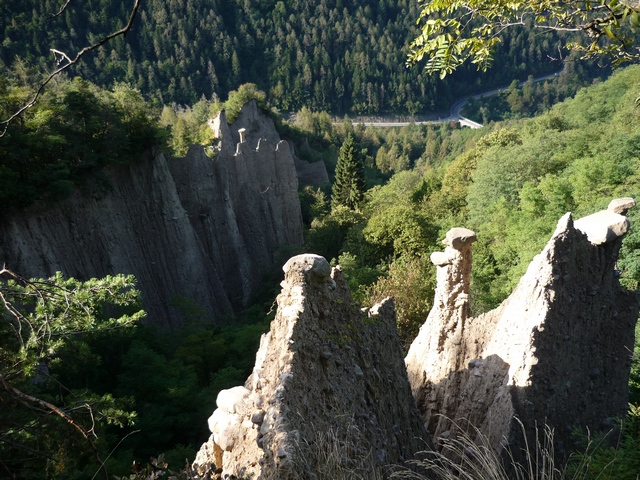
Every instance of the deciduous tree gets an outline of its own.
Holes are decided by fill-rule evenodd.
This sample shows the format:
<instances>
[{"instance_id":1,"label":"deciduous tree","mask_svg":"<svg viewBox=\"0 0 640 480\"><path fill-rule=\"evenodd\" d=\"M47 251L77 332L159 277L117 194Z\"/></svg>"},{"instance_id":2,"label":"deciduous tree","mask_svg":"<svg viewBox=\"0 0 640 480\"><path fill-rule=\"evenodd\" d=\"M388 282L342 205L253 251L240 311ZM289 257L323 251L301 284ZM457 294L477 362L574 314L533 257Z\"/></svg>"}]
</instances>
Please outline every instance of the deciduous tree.
<instances>
[{"instance_id":1,"label":"deciduous tree","mask_svg":"<svg viewBox=\"0 0 640 480\"><path fill-rule=\"evenodd\" d=\"M426 70L431 73L438 73L442 79L467 60L477 65L479 69L486 70L491 63L493 53L502 33L511 27L532 25L539 31L581 32L587 43L569 42L566 46L570 49L579 50L587 57L602 55L611 55L615 65L640 58L638 48L633 46L636 30L640 25L640 3L635 0L508 0L504 1L486 0L422 0L422 9L418 20L422 22L420 35L412 42L408 64L414 64L426 57Z\"/></svg>"}]
</instances>

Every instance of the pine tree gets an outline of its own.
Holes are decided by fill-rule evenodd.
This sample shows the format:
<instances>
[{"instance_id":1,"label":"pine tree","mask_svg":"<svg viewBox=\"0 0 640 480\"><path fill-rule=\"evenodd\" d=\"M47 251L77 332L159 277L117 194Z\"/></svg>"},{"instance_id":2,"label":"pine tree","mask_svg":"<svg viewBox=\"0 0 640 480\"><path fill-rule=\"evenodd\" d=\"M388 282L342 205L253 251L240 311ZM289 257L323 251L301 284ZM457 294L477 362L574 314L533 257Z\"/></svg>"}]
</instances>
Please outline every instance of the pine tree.
<instances>
[{"instance_id":1,"label":"pine tree","mask_svg":"<svg viewBox=\"0 0 640 480\"><path fill-rule=\"evenodd\" d=\"M106 432L108 426L132 425L135 415L130 409L130 402L107 393L93 392L86 388L84 379L75 385L63 385L64 373L76 371L81 362L98 362L99 356L91 350L89 340L100 334L132 328L144 315L144 311L138 309L139 297L133 276L118 275L84 281L63 278L60 272L48 279L27 280L2 267L0 275L0 401L3 411L0 421L0 462L3 478L69 478L96 460L101 467L86 467L98 473L105 466L102 458L108 458L100 432ZM109 318L116 311L116 318Z\"/></svg>"},{"instance_id":2,"label":"pine tree","mask_svg":"<svg viewBox=\"0 0 640 480\"><path fill-rule=\"evenodd\" d=\"M364 197L365 184L364 171L364 164L357 150L355 140L350 133L341 146L335 173L335 180L332 190L332 208L342 205L353 210L357 209Z\"/></svg>"}]
</instances>

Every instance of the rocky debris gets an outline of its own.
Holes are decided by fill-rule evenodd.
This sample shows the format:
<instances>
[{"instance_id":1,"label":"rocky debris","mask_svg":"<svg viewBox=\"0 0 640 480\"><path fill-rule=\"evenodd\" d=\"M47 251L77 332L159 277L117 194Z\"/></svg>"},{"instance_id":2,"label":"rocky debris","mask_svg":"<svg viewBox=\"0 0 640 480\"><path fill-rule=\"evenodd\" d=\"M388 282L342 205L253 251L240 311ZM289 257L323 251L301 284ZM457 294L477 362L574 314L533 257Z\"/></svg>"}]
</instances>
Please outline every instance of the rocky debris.
<instances>
[{"instance_id":1,"label":"rocky debris","mask_svg":"<svg viewBox=\"0 0 640 480\"><path fill-rule=\"evenodd\" d=\"M192 146L185 157L168 159L160 153L148 156L133 164L105 170L103 178L67 199L44 209L33 207L29 211L5 215L0 223L0 263L27 277L47 277L60 270L67 276L84 279L118 273L133 274L137 277L149 323L167 326L179 326L195 305L202 313L202 318L219 323L234 309L246 306L261 285L264 276L280 259L277 254L283 247L300 245L302 241L302 218L297 190L298 185L293 156L285 142L280 143L272 123L261 123L254 104L242 109L239 120L247 125L248 140L236 147L237 139L231 134L223 138L220 150L214 159L208 157L201 146ZM274 142L253 140L251 126L257 122L260 126L259 135Z\"/></svg>"},{"instance_id":2,"label":"rocky debris","mask_svg":"<svg viewBox=\"0 0 640 480\"><path fill-rule=\"evenodd\" d=\"M536 256L513 292L498 308L476 318L468 318L468 284L471 253L468 243L458 250L445 249L444 254L436 256L438 281L434 306L406 358L409 379L426 426L437 442L449 438L470 423L488 437L492 446L499 451L506 444L517 444L520 432L513 419L517 415L531 436L544 422L554 428L557 453L566 454L571 447L571 430L576 426L600 429L612 417L624 414L628 400L628 382L638 308L637 293L621 289L615 267L622 236L628 229L628 219L612 224L611 219L632 206L632 201L622 199L611 203L610 210L574 222L570 214L564 215L542 253ZM607 234L593 235L589 232L606 229ZM443 262L442 255L451 258L450 262Z\"/></svg>"},{"instance_id":3,"label":"rocky debris","mask_svg":"<svg viewBox=\"0 0 640 480\"><path fill-rule=\"evenodd\" d=\"M213 130L215 137L221 140L218 148L222 151L233 154L232 146L246 142L250 145L256 145L260 140L265 140L271 145L278 145L281 141L272 119L259 109L255 100L250 100L243 108L235 122L231 126L227 123L225 111L220 112L214 119L209 121L209 126ZM298 159L292 149L294 161L299 183L303 185L321 185L330 181L324 162L320 161L311 163Z\"/></svg>"},{"instance_id":4,"label":"rocky debris","mask_svg":"<svg viewBox=\"0 0 640 480\"><path fill-rule=\"evenodd\" d=\"M416 452L425 448L425 431L410 391L395 322L393 301L387 300L364 313L353 302L342 271L337 267L332 270L324 257L308 254L294 257L284 265L285 277L278 300L278 311L269 332L262 337L253 372L244 385L219 394L215 411L209 421L212 436L202 449L194 466L201 471L212 470L216 448L224 451L222 462L223 474L266 479L316 478L332 448L339 450L341 466L360 471L366 479L368 472L407 460Z\"/></svg>"}]
</instances>

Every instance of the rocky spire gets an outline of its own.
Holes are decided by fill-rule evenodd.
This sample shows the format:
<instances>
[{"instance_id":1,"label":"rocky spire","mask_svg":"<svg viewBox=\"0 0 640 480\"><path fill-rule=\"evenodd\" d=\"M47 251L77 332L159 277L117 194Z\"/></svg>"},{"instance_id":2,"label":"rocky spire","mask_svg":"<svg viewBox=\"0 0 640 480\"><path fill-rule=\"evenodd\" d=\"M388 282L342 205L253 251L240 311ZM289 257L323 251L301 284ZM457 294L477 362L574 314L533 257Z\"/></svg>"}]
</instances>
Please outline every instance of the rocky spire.
<instances>
[{"instance_id":1,"label":"rocky spire","mask_svg":"<svg viewBox=\"0 0 640 480\"><path fill-rule=\"evenodd\" d=\"M628 398L628 382L638 308L637 293L621 289L615 267L622 238L630 224L622 214L635 204L631 198L612 201L609 209L574 222L570 213L562 217L553 235L540 255L536 256L513 292L497 309L475 318L466 318L468 282L471 254L466 244L431 256L437 267L438 285L433 309L406 357L407 368L413 391L427 428L438 441L445 441L455 434L455 424L471 423L487 436L495 449L518 440L513 419L516 414L531 433L537 425L548 424L555 429L558 450L566 452L570 445L572 427L579 425L598 429L626 411ZM454 248L455 228L447 236L447 242Z\"/></svg>"},{"instance_id":2,"label":"rocky spire","mask_svg":"<svg viewBox=\"0 0 640 480\"><path fill-rule=\"evenodd\" d=\"M340 268L331 269L324 257L307 254L294 257L284 265L285 277L278 300L278 312L269 332L263 336L253 372L244 386L221 392L217 400L218 407L209 420L212 436L201 450L195 464L202 472L221 461L223 473L256 478L332 478L326 462L331 450L339 453L341 467L351 469L354 475L371 478L374 471L386 472L388 466L400 463L425 447L425 431L411 394L402 356L401 344L397 333L393 303L389 299L365 313L354 304Z\"/></svg>"}]
</instances>

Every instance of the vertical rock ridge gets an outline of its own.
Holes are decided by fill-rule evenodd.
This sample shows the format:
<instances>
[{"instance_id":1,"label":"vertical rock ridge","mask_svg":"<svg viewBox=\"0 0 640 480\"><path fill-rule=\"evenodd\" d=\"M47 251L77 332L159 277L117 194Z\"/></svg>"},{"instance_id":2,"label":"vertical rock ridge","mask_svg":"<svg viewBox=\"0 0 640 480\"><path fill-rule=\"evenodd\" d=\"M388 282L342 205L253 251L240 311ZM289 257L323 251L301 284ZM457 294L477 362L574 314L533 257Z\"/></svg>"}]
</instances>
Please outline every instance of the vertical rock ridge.
<instances>
[{"instance_id":1,"label":"vertical rock ridge","mask_svg":"<svg viewBox=\"0 0 640 480\"><path fill-rule=\"evenodd\" d=\"M431 260L437 267L436 271L437 283L433 307L419 333L409 349L406 359L408 373L414 396L420 409L424 411L437 411L439 415L450 416L453 412L445 399L438 397L435 385L442 381L453 372L459 370L464 359L465 344L463 339L469 314L469 293L472 256L471 246L476 239L475 233L469 229L457 228L449 231L443 241L446 246L444 252L436 252L431 255ZM442 419L437 415L429 416L426 428L435 429L434 423ZM429 365L427 379L422 365ZM460 379L454 378L451 382L456 382Z\"/></svg>"},{"instance_id":2,"label":"vertical rock ridge","mask_svg":"<svg viewBox=\"0 0 640 480\"><path fill-rule=\"evenodd\" d=\"M4 217L0 223L0 262L28 277L47 277L58 271L81 279L119 273L135 274L142 294L144 307L149 313L147 322L167 326L179 326L192 311L200 310L203 320L219 323L234 309L246 306L259 287L263 277L275 264L279 248L302 244L302 219L297 191L297 178L293 158L288 148L265 142L259 150L252 149L247 141L239 147L241 154L234 157L234 138L222 112L217 121L223 138L215 158L209 158L202 147L193 144L184 158L166 158L160 153L149 155L134 164L111 168L104 173L109 185L109 190L95 182L65 200L44 209L32 208L28 211ZM254 127L277 139L272 121L256 110L251 116ZM258 141L249 138L255 147Z\"/></svg>"},{"instance_id":3,"label":"vertical rock ridge","mask_svg":"<svg viewBox=\"0 0 640 480\"><path fill-rule=\"evenodd\" d=\"M278 300L278 311L269 332L262 337L253 372L243 387L239 387L233 409L228 407L223 395L217 399L218 407L210 419L211 437L196 459L196 466L203 471L215 461L210 452L225 450L222 465L224 474L262 478L321 478L314 475L321 470L322 452L328 452L333 444L340 449L343 465L367 477L366 473L402 462L424 447L425 432L411 394L396 326L394 305L389 299L364 314L353 302L344 276L339 268L332 269L323 257L307 254L294 257L284 265L285 277Z\"/></svg>"},{"instance_id":4,"label":"vertical rock ridge","mask_svg":"<svg viewBox=\"0 0 640 480\"><path fill-rule=\"evenodd\" d=\"M216 118L210 120L209 125L213 131L216 138L220 140L218 147L222 153L232 154L237 151L242 151L246 148L255 148L260 151L260 142L266 141L273 146L279 145L281 141L273 122L269 117L260 111L255 100L250 100L243 108L233 125L228 125L225 112L220 112ZM297 180L303 185L314 185L319 186L329 182L329 178L324 161L309 163L296 157L295 153L288 143L284 142L289 152L285 155L290 155L294 160L294 165L297 175ZM239 130L243 131L247 146L237 147L240 142Z\"/></svg>"},{"instance_id":5,"label":"vertical rock ridge","mask_svg":"<svg viewBox=\"0 0 640 480\"><path fill-rule=\"evenodd\" d=\"M489 438L491 445L498 451L506 444L517 441L518 428L512 419L517 416L532 435L536 426L545 423L555 429L556 449L561 454L567 454L571 446L571 432L574 426L588 427L594 430L604 427L611 417L625 414L628 398L628 382L638 308L638 294L621 289L615 267L622 238L630 224L620 213L635 204L631 198L614 200L609 209L574 222L570 214L564 215L543 251L535 257L511 295L496 309L466 321L459 344L454 340L457 330L449 327L465 320L456 300L464 297L450 283L459 277L463 285L465 263L459 260L460 254L446 251L432 257L438 268L438 285L433 309L405 359L413 391L426 426L435 439L450 438L456 423L470 422ZM437 343L445 337L444 351Z\"/></svg>"}]
</instances>

